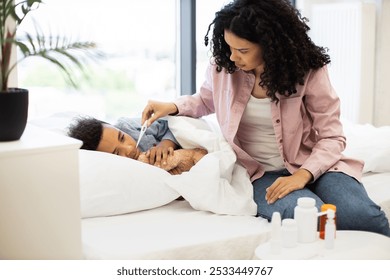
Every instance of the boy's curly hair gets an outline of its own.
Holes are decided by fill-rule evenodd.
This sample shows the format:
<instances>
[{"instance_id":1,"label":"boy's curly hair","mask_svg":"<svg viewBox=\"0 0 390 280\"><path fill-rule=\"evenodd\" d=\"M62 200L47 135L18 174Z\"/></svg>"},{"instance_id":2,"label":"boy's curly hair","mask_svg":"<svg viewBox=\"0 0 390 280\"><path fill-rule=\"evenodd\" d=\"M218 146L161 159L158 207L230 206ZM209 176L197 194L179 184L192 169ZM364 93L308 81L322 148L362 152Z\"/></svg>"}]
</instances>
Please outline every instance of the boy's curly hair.
<instances>
[{"instance_id":1,"label":"boy's curly hair","mask_svg":"<svg viewBox=\"0 0 390 280\"><path fill-rule=\"evenodd\" d=\"M107 123L92 117L86 116L77 116L72 122L68 128L68 136L75 138L84 142L80 149L92 150L96 150L100 142L103 130L103 124Z\"/></svg>"},{"instance_id":2,"label":"boy's curly hair","mask_svg":"<svg viewBox=\"0 0 390 280\"><path fill-rule=\"evenodd\" d=\"M238 69L230 59L231 51L224 39L224 30L227 29L239 37L260 45L262 49L265 66L264 71L260 76L261 81L259 85L267 89L267 95L274 101L278 101L276 93L289 96L295 93L297 84L304 85L304 75L311 69L319 69L330 62L330 57L326 53L327 49L314 44L307 33L310 29L306 23L307 19L301 16L298 10L287 0L236 0L224 6L216 15L209 27L205 39L206 47L208 43L208 34L212 25L214 26L211 44L211 51L219 72L224 68L228 73L232 73Z\"/></svg>"}]
</instances>

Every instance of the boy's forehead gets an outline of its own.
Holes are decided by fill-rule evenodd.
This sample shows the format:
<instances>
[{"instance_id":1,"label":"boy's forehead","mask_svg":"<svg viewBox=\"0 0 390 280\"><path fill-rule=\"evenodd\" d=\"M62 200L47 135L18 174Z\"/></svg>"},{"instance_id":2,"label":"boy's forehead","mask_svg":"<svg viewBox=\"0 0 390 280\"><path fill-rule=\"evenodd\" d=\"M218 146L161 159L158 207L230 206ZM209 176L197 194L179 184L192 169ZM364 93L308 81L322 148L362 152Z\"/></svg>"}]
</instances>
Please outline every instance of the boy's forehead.
<instances>
[{"instance_id":1,"label":"boy's forehead","mask_svg":"<svg viewBox=\"0 0 390 280\"><path fill-rule=\"evenodd\" d=\"M108 125L103 125L103 129L102 134L100 141L98 145L98 150L106 152L112 152L115 147L118 140L118 136L119 130L112 126Z\"/></svg>"},{"instance_id":2,"label":"boy's forehead","mask_svg":"<svg viewBox=\"0 0 390 280\"><path fill-rule=\"evenodd\" d=\"M111 125L107 124L103 124L102 139L104 139L113 137L117 137L119 132L119 129L116 128Z\"/></svg>"}]
</instances>

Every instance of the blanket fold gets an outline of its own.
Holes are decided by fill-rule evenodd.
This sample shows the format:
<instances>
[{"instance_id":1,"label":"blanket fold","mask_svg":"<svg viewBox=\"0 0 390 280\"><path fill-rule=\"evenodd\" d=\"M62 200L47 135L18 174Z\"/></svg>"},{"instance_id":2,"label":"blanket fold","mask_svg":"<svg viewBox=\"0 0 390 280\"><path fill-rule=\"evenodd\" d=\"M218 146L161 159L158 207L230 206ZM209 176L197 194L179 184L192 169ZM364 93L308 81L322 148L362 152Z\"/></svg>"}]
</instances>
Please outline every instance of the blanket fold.
<instances>
[{"instance_id":1,"label":"blanket fold","mask_svg":"<svg viewBox=\"0 0 390 280\"><path fill-rule=\"evenodd\" d=\"M240 215L256 215L257 211L257 206L253 199L253 188L249 176L244 168L236 160L236 155L230 146L219 132L213 129L213 125L209 120L203 119L197 119L179 116L176 116L167 118L171 130L175 137L183 148L189 149L199 147L205 148L208 152L189 172L185 172L180 175L175 176L171 176L164 182L170 187L175 190L189 202L194 209L208 211L219 214Z\"/></svg>"}]
</instances>

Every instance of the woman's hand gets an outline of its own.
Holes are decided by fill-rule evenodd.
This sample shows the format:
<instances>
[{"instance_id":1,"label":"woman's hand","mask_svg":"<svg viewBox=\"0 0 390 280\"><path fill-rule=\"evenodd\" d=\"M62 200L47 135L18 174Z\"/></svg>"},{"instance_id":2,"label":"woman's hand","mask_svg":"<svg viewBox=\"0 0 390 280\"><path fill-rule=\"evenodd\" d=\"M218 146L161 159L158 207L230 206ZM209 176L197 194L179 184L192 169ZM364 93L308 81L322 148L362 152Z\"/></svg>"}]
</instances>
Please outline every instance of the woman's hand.
<instances>
[{"instance_id":1,"label":"woman's hand","mask_svg":"<svg viewBox=\"0 0 390 280\"><path fill-rule=\"evenodd\" d=\"M178 113L178 110L175 104L171 102L162 102L150 100L147 104L142 113L142 119L141 124L148 120L148 127L156 120L162 117L169 115L173 115Z\"/></svg>"},{"instance_id":2,"label":"woman's hand","mask_svg":"<svg viewBox=\"0 0 390 280\"><path fill-rule=\"evenodd\" d=\"M269 205L275 202L275 201L284 197L290 193L296 190L303 189L307 183L311 181L313 177L309 171L305 169L299 169L293 175L283 177L279 177L271 186L267 188L266 193L266 199Z\"/></svg>"}]
</instances>

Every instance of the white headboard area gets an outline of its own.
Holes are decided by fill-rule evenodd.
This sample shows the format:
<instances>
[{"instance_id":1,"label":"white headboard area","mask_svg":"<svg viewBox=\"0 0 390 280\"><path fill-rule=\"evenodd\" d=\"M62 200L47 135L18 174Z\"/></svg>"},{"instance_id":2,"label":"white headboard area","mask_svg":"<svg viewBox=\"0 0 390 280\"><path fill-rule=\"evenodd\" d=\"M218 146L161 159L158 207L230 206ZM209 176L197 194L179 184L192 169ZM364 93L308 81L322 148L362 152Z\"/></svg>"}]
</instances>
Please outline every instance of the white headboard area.
<instances>
[{"instance_id":1,"label":"white headboard area","mask_svg":"<svg viewBox=\"0 0 390 280\"><path fill-rule=\"evenodd\" d=\"M296 4L302 15L309 18L310 36L317 45L327 47L331 60L329 67L330 77L333 85L341 99L341 107L342 117L354 123L369 123L377 126L390 125L390 110L386 109L390 107L390 57L388 53L390 48L390 40L387 27L389 23L390 1L377 0L297 0Z\"/></svg>"}]
</instances>

